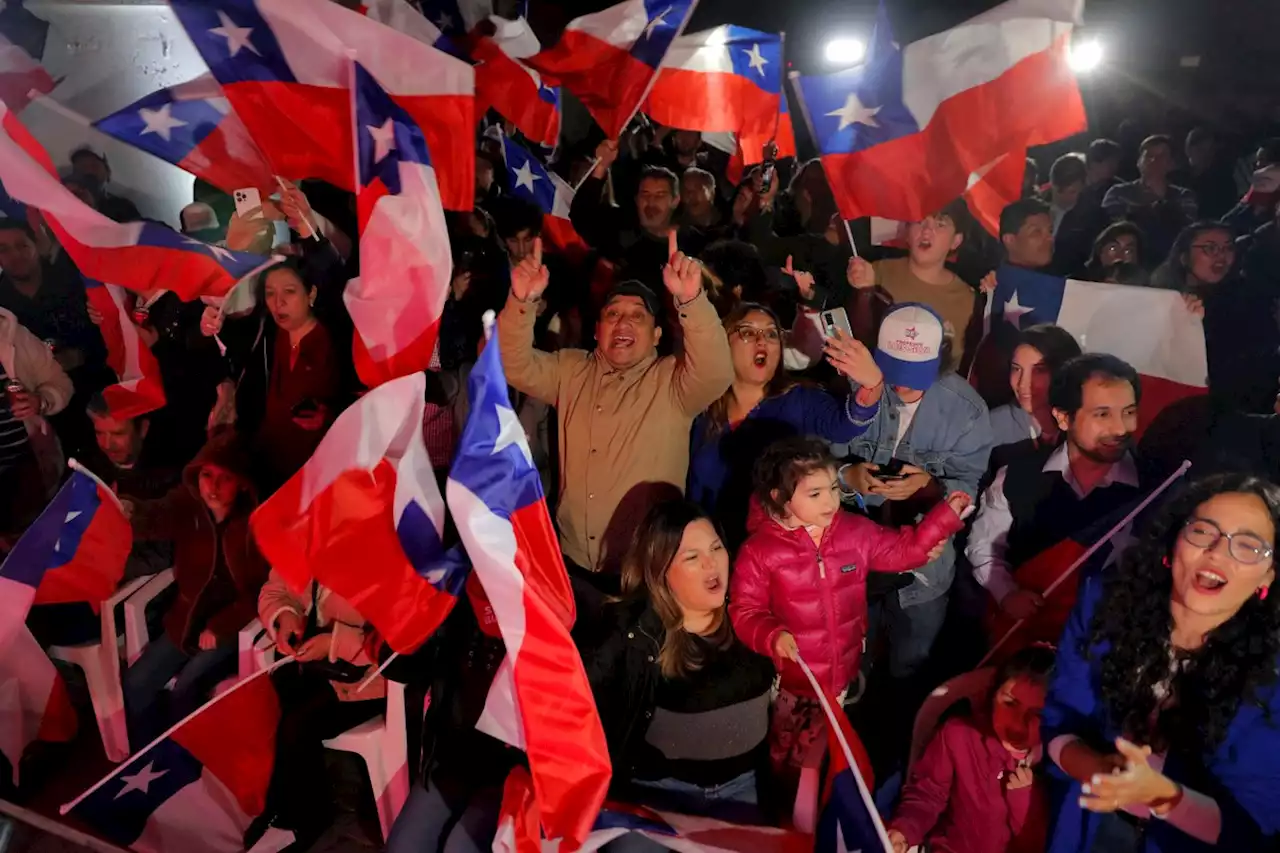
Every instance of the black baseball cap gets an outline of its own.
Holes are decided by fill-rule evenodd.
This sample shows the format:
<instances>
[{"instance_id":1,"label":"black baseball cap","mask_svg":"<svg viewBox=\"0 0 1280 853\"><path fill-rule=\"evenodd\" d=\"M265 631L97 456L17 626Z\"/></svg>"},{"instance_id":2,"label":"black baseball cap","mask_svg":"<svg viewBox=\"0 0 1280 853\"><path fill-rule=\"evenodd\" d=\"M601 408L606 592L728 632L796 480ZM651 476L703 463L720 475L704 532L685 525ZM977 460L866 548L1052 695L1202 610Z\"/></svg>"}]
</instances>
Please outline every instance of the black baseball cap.
<instances>
[{"instance_id":1,"label":"black baseball cap","mask_svg":"<svg viewBox=\"0 0 1280 853\"><path fill-rule=\"evenodd\" d=\"M609 290L601 308L608 306L615 298L622 296L638 297L650 314L657 319L661 312L661 304L658 297L653 290L643 283L637 280L627 280L617 284Z\"/></svg>"}]
</instances>

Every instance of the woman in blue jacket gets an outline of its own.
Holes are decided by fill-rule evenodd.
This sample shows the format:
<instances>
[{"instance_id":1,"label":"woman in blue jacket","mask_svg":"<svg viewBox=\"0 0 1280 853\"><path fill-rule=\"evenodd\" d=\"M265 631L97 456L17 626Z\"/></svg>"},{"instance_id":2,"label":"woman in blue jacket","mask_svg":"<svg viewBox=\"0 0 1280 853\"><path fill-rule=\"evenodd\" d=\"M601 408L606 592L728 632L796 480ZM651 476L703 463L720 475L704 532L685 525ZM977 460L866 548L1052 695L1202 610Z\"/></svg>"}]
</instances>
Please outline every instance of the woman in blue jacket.
<instances>
[{"instance_id":1,"label":"woman in blue jacket","mask_svg":"<svg viewBox=\"0 0 1280 853\"><path fill-rule=\"evenodd\" d=\"M1207 850L1258 851L1270 848L1280 830L1280 690L1276 689L1280 652L1280 593L1269 593L1275 577L1274 550L1280 515L1280 488L1256 477L1238 474L1205 478L1163 507L1144 535L1109 573L1087 579L1062 639L1041 727L1056 774L1049 853L1131 851L1170 853Z\"/></svg>"},{"instance_id":2,"label":"woman in blue jacket","mask_svg":"<svg viewBox=\"0 0 1280 853\"><path fill-rule=\"evenodd\" d=\"M840 400L820 388L795 382L781 365L784 333L773 309L756 303L740 303L723 320L730 344L735 377L730 389L693 423L687 496L709 513L724 532L726 542L732 550L745 539L748 501L752 491L751 475L756 458L774 441L796 435L815 435L835 443L847 442L866 431L876 414L883 382L881 373L867 348L850 336L828 337L825 346L828 361L852 383L847 398Z\"/></svg>"}]
</instances>

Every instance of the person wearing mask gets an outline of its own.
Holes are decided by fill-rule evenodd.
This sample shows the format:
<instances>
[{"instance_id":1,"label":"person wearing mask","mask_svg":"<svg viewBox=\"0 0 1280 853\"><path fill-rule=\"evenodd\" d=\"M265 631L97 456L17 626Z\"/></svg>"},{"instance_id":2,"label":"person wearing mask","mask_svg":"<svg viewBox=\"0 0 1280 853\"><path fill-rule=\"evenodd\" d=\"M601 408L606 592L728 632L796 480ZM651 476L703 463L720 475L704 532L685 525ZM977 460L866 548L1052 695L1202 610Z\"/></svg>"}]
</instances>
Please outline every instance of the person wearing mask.
<instances>
[{"instance_id":1,"label":"person wearing mask","mask_svg":"<svg viewBox=\"0 0 1280 853\"><path fill-rule=\"evenodd\" d=\"M318 289L303 278L296 263L287 261L261 272L257 286L266 317L259 310L233 324L240 327L224 337L232 364L240 368L235 390L236 430L251 439L260 492L270 495L307 462L340 409L342 393L338 356L329 333L313 312ZM219 333L224 325L221 310L207 307L200 328L207 337Z\"/></svg>"},{"instance_id":2,"label":"person wearing mask","mask_svg":"<svg viewBox=\"0 0 1280 853\"><path fill-rule=\"evenodd\" d=\"M870 353L860 342L839 334L826 340L827 357L833 366L852 383L846 397L841 400L821 389L794 382L782 367L783 332L775 312L760 304L740 303L725 318L735 378L727 391L693 422L687 495L715 518L732 548L746 539L747 508L751 486L750 473L755 460L773 441L794 435L817 435L834 442L849 442L869 426L879 404L882 376Z\"/></svg>"},{"instance_id":3,"label":"person wearing mask","mask_svg":"<svg viewBox=\"0 0 1280 853\"><path fill-rule=\"evenodd\" d=\"M1231 229L1219 222L1196 222L1179 235L1164 267L1157 271L1156 280L1183 293L1193 310L1203 314L1206 352L1208 359L1210 397L1222 408L1257 413L1270 413L1274 407L1277 377L1280 373L1280 322L1276 317L1276 296L1265 284L1235 275L1236 245Z\"/></svg>"},{"instance_id":4,"label":"person wearing mask","mask_svg":"<svg viewBox=\"0 0 1280 853\"><path fill-rule=\"evenodd\" d=\"M1080 345L1068 331L1051 324L1041 324L1021 330L1010 362L1009 383L1014 395L1013 401L990 411L993 445L989 470L998 470L1010 460L1026 452L1056 446L1061 438L1061 431L1053 414L1049 393L1053 376L1070 360L1081 354Z\"/></svg>"},{"instance_id":5,"label":"person wearing mask","mask_svg":"<svg viewBox=\"0 0 1280 853\"><path fill-rule=\"evenodd\" d=\"M1047 853L1134 851L1145 853L1271 849L1280 833L1280 782L1274 769L1280 750L1280 695L1275 686L1280 664L1280 597L1270 594L1276 575L1274 558L1280 513L1280 488L1254 476L1237 474L1203 478L1163 505L1138 542L1126 551L1117 567L1086 579L1061 639L1040 728L1053 769L1050 794L1051 833Z\"/></svg>"},{"instance_id":6,"label":"person wearing mask","mask_svg":"<svg viewBox=\"0 0 1280 853\"><path fill-rule=\"evenodd\" d=\"M1021 199L1005 207L1000 216L1000 239L1005 251L1006 263L1023 269L1044 271L1053 263L1054 240L1053 235L1053 216L1049 205L1035 198Z\"/></svg>"},{"instance_id":7,"label":"person wearing mask","mask_svg":"<svg viewBox=\"0 0 1280 853\"><path fill-rule=\"evenodd\" d=\"M1156 135L1145 138L1139 148L1138 168L1140 175L1138 180L1117 185L1108 190L1102 205L1113 221L1126 219L1140 226L1150 242L1151 256L1158 258L1166 256L1178 233L1197 218L1198 205L1195 195L1191 190L1170 183L1169 176L1175 166L1173 145L1169 136Z\"/></svg>"},{"instance_id":8,"label":"person wearing mask","mask_svg":"<svg viewBox=\"0 0 1280 853\"><path fill-rule=\"evenodd\" d=\"M613 769L611 796L660 809L742 823L759 823L762 802L757 788L765 779L770 693L776 673L768 657L736 637L726 600L730 579L730 556L711 520L698 506L675 499L653 505L637 527L623 562L622 598L576 628L575 637L600 715ZM636 836L609 846L611 853L665 850L662 845Z\"/></svg>"},{"instance_id":9,"label":"person wearing mask","mask_svg":"<svg viewBox=\"0 0 1280 853\"><path fill-rule=\"evenodd\" d=\"M875 345L878 322L889 306L905 303L920 303L927 306L941 318L947 335L951 341L950 357L942 369L948 371L963 368L966 354L974 349L981 332L981 312L976 311L977 292L947 267L948 257L959 249L964 240L971 216L963 200L957 200L939 212L907 226L906 238L909 256L878 261L873 264L860 256L851 257L847 270L848 283L856 290L850 312L856 336L870 348Z\"/></svg>"},{"instance_id":10,"label":"person wearing mask","mask_svg":"<svg viewBox=\"0 0 1280 853\"><path fill-rule=\"evenodd\" d=\"M248 519L258 500L249 476L249 457L237 436L225 430L215 435L183 472L183 482L158 501L123 501L136 540L159 540L173 542L176 597L164 617L164 633L150 642L121 678L132 744L143 745L201 705L217 683L235 671L238 632L254 618L259 591L267 577L268 567L253 540ZM164 689L176 677L172 690Z\"/></svg>"},{"instance_id":11,"label":"person wearing mask","mask_svg":"<svg viewBox=\"0 0 1280 853\"><path fill-rule=\"evenodd\" d=\"M966 550L975 578L1009 619L1019 620L1033 617L1045 603L1041 593L1018 584L1017 569L1036 555L1134 501L1140 496L1139 472L1130 448L1136 428L1141 388L1136 371L1128 364L1110 355L1085 354L1068 361L1053 375L1048 398L1057 426L1066 440L1017 457L999 470L982 497ZM1054 626L1046 626L1045 632L1051 634Z\"/></svg>"},{"instance_id":12,"label":"person wearing mask","mask_svg":"<svg viewBox=\"0 0 1280 853\"><path fill-rule=\"evenodd\" d=\"M992 438L988 409L974 389L956 373L943 371L945 342L942 319L925 305L909 304L895 306L881 325L875 359L885 377L879 409L869 430L836 452L850 461L841 467L841 486L858 505L865 505L871 516L891 525L916 523L950 495L961 492L976 501L980 479L987 470ZM946 615L948 596L955 572L955 549L948 539L941 553L913 573L913 581L885 597L880 616L887 639L890 677L910 693L908 681L925 664Z\"/></svg>"},{"instance_id":13,"label":"person wearing mask","mask_svg":"<svg viewBox=\"0 0 1280 853\"><path fill-rule=\"evenodd\" d=\"M1017 652L996 671L992 692L970 715L951 717L940 726L911 771L886 830L894 853L903 853L928 841L928 850L946 853L1039 853L1044 850L1046 829L1045 782L1036 771L1043 759L1039 719L1056 658L1052 646L1038 645Z\"/></svg>"},{"instance_id":14,"label":"person wearing mask","mask_svg":"<svg viewBox=\"0 0 1280 853\"><path fill-rule=\"evenodd\" d=\"M111 171L105 154L87 145L82 145L71 152L70 159L73 177L89 192L93 199L93 205L100 213L117 222L134 222L143 218L135 204L131 200L109 193Z\"/></svg>"},{"instance_id":15,"label":"person wearing mask","mask_svg":"<svg viewBox=\"0 0 1280 853\"><path fill-rule=\"evenodd\" d=\"M733 378L732 359L724 329L702 286L702 265L679 251L674 231L668 233L670 258L662 273L666 288L676 306L683 342L682 354L658 357L656 347L663 334L655 319L660 310L657 296L640 282L624 282L614 287L604 302L596 328L597 349L591 353L570 348L551 353L535 350L533 336L538 304L550 276L542 261L541 240L535 241L534 253L511 271L511 294L497 324L503 362L509 385L555 407L559 415L560 485L557 519L566 561L586 571L603 569L605 556L620 557L618 537L629 535L636 521L662 492L681 491L686 480L689 458L688 432L695 417L725 392Z\"/></svg>"},{"instance_id":16,"label":"person wearing mask","mask_svg":"<svg viewBox=\"0 0 1280 853\"><path fill-rule=\"evenodd\" d=\"M1143 235L1141 229L1133 223L1122 221L1107 226L1098 236L1094 242L1090 258L1082 273L1082 277L1088 281L1135 285L1145 285L1147 281L1146 266L1143 260Z\"/></svg>"},{"instance_id":17,"label":"person wearing mask","mask_svg":"<svg viewBox=\"0 0 1280 853\"><path fill-rule=\"evenodd\" d=\"M45 418L66 409L74 393L72 382L44 343L18 321L11 311L0 307L0 411L0 540L10 545L39 514L58 486L63 473L63 455ZM0 231L0 242L6 232Z\"/></svg>"},{"instance_id":18,"label":"person wearing mask","mask_svg":"<svg viewBox=\"0 0 1280 853\"><path fill-rule=\"evenodd\" d=\"M1181 182L1194 193L1198 204L1198 216L1207 219L1219 219L1224 216L1235 206L1239 199L1231 162L1222 155L1219 138L1211 129L1198 125L1187 134L1184 150L1188 166Z\"/></svg>"}]
</instances>

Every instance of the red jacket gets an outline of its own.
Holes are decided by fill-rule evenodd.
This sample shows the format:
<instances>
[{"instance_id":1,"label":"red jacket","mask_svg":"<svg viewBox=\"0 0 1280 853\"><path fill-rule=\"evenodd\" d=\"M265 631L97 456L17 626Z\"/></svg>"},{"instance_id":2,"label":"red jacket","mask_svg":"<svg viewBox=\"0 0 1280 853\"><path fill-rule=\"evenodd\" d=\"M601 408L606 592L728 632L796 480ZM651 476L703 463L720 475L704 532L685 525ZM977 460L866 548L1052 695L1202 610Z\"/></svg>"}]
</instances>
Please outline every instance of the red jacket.
<instances>
[{"instance_id":1,"label":"red jacket","mask_svg":"<svg viewBox=\"0 0 1280 853\"><path fill-rule=\"evenodd\" d=\"M926 565L929 551L964 526L959 517L944 501L933 508L917 527L887 528L861 516L840 510L817 548L805 528L790 530L765 514L753 500L748 525L750 535L737 556L731 581L729 611L736 635L755 652L773 657L780 671L782 687L799 696L814 695L805 675L793 661L778 661L773 645L781 632L788 631L794 635L801 655L817 678L837 696L857 675L866 632L868 571L903 572Z\"/></svg>"},{"instance_id":2,"label":"red jacket","mask_svg":"<svg viewBox=\"0 0 1280 853\"><path fill-rule=\"evenodd\" d=\"M1010 853L1014 851L1044 851L1045 844L1046 811L1040 779L1026 787L1011 790L1006 787L1007 776L1017 767L1017 761L994 736L981 730L968 719L956 717L944 723L911 771L894 816L886 828L901 832L912 847L928 841L930 850L939 853Z\"/></svg>"}]
</instances>

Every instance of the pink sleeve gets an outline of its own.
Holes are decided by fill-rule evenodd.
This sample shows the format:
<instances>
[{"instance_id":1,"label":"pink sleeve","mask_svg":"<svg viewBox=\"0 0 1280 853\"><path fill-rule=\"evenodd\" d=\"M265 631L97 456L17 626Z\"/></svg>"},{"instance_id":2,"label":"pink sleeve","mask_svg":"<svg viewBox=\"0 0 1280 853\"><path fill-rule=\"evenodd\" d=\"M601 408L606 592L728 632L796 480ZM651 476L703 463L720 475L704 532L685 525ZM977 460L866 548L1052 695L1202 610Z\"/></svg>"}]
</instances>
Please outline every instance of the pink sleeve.
<instances>
[{"instance_id":1,"label":"pink sleeve","mask_svg":"<svg viewBox=\"0 0 1280 853\"><path fill-rule=\"evenodd\" d=\"M938 504L915 526L906 526L896 529L869 523L870 531L867 535L872 536L869 552L868 568L872 571L895 573L917 569L929 562L928 554L935 547L963 528L964 524L957 513L944 501Z\"/></svg>"},{"instance_id":2,"label":"pink sleeve","mask_svg":"<svg viewBox=\"0 0 1280 853\"><path fill-rule=\"evenodd\" d=\"M902 832L910 847L922 844L947 808L955 778L954 758L948 741L957 734L956 729L958 722L953 720L943 725L934 736L924 753L911 769L909 778L903 789L898 806L887 828Z\"/></svg>"},{"instance_id":3,"label":"pink sleeve","mask_svg":"<svg viewBox=\"0 0 1280 853\"><path fill-rule=\"evenodd\" d=\"M734 564L731 586L729 612L735 635L756 653L775 658L774 644L778 635L786 629L780 620L773 614L771 605L769 569L756 558L755 550L749 542L742 547Z\"/></svg>"}]
</instances>

